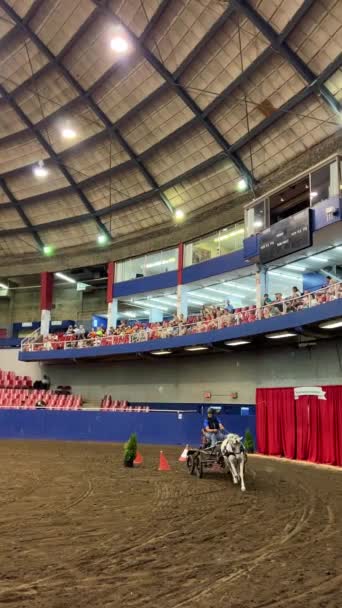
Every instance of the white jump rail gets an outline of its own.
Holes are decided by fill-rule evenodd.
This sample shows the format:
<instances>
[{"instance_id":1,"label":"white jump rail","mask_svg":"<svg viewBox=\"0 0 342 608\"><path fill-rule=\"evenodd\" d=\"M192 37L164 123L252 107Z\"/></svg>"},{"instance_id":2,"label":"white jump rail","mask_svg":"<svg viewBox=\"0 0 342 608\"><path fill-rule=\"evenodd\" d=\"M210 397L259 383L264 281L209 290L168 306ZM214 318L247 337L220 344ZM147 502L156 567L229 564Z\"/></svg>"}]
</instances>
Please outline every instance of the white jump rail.
<instances>
[{"instance_id":1,"label":"white jump rail","mask_svg":"<svg viewBox=\"0 0 342 608\"><path fill-rule=\"evenodd\" d=\"M21 342L21 350L25 352L60 350L75 348L79 349L92 347L131 344L170 338L178 336L191 335L237 326L251 322L275 317L306 309L342 298L342 282L337 282L327 287L319 289L295 298L291 296L279 301L275 301L260 308L249 307L247 311L243 309L239 312L230 313L226 312L217 318L209 320L202 319L192 324L186 323L182 324L144 328L134 333L99 336L92 338L82 339L64 335L63 340L54 340L53 335L45 338L42 342L39 329Z\"/></svg>"}]
</instances>

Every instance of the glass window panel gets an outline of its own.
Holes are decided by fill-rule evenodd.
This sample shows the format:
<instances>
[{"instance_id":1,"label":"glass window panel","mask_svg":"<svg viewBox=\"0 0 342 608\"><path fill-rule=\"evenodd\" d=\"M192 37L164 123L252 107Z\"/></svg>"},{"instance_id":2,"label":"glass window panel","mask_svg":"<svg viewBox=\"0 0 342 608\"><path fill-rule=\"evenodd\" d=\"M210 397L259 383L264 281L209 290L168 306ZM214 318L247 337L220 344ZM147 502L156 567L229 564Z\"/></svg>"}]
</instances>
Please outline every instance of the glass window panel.
<instances>
[{"instance_id":1,"label":"glass window panel","mask_svg":"<svg viewBox=\"0 0 342 608\"><path fill-rule=\"evenodd\" d=\"M219 233L220 255L228 254L239 249L242 249L243 245L244 233L244 229L243 224L237 224L233 227L222 229Z\"/></svg>"},{"instance_id":2,"label":"glass window panel","mask_svg":"<svg viewBox=\"0 0 342 608\"><path fill-rule=\"evenodd\" d=\"M323 167L312 173L311 172L310 193L311 205L315 205L320 202L329 198L330 178L330 165L328 165Z\"/></svg>"}]
</instances>

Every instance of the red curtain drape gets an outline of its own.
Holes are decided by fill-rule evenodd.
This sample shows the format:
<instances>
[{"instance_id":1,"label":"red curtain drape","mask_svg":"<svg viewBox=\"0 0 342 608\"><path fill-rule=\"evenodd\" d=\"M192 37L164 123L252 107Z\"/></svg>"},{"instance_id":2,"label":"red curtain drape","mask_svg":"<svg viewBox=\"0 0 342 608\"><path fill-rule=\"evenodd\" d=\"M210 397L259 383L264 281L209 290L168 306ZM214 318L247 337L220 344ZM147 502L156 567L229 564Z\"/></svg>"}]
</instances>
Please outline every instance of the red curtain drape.
<instances>
[{"instance_id":1,"label":"red curtain drape","mask_svg":"<svg viewBox=\"0 0 342 608\"><path fill-rule=\"evenodd\" d=\"M258 451L265 454L280 456L284 455L289 458L295 458L295 419L294 396L293 388L285 388L263 389L257 389L256 406L257 404L256 413L257 435Z\"/></svg>"},{"instance_id":2,"label":"red curtain drape","mask_svg":"<svg viewBox=\"0 0 342 608\"><path fill-rule=\"evenodd\" d=\"M326 392L326 400L321 400L314 396L302 396L294 400L294 388L287 388L257 389L256 395L257 437L258 450L260 453L316 462L342 466L342 386L326 386L322 389Z\"/></svg>"}]
</instances>

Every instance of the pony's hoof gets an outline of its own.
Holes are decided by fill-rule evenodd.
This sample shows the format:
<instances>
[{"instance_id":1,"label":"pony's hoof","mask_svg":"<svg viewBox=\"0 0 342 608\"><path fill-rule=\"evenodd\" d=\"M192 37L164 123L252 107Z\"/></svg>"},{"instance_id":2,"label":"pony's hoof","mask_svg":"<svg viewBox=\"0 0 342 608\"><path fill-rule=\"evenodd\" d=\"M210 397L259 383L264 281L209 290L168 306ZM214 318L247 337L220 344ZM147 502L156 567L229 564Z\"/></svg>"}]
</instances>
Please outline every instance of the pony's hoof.
<instances>
[{"instance_id":1,"label":"pony's hoof","mask_svg":"<svg viewBox=\"0 0 342 608\"><path fill-rule=\"evenodd\" d=\"M241 488L241 491L244 492L246 491L246 488Z\"/></svg>"}]
</instances>

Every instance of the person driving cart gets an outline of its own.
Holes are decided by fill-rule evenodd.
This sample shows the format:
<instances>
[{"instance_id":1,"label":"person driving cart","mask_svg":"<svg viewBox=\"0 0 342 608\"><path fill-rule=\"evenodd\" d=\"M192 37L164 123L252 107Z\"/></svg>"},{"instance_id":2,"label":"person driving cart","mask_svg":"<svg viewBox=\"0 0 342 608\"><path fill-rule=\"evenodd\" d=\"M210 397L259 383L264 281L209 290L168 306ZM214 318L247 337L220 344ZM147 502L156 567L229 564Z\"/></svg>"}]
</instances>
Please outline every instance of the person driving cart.
<instances>
[{"instance_id":1,"label":"person driving cart","mask_svg":"<svg viewBox=\"0 0 342 608\"><path fill-rule=\"evenodd\" d=\"M203 428L204 434L209 443L210 447L216 446L217 442L222 441L225 437L225 430L220 420L217 416L214 408L209 408L207 413L207 417L204 422Z\"/></svg>"}]
</instances>

